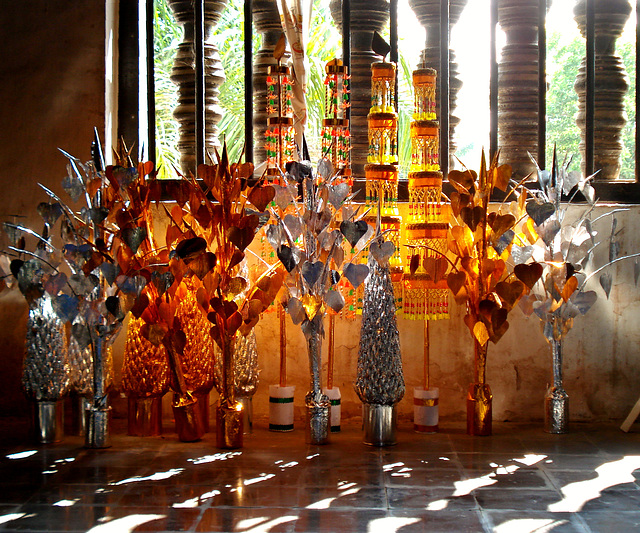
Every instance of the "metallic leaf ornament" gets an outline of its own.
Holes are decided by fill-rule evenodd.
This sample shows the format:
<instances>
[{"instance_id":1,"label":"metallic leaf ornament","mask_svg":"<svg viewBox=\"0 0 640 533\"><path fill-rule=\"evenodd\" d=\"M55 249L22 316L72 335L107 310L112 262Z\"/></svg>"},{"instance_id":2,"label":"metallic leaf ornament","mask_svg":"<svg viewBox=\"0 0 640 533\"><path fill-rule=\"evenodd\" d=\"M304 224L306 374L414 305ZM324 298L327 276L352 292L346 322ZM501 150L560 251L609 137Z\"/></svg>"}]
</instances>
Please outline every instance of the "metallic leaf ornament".
<instances>
[{"instance_id":1,"label":"metallic leaf ornament","mask_svg":"<svg viewBox=\"0 0 640 533\"><path fill-rule=\"evenodd\" d=\"M214 370L215 362L214 343L208 332L210 325L204 313L197 303L194 289L186 290L186 295L180 302L177 309L177 317L180 321L186 338L186 343L182 355L182 361L187 389L194 394L207 394L214 386Z\"/></svg>"},{"instance_id":2,"label":"metallic leaf ornament","mask_svg":"<svg viewBox=\"0 0 640 533\"><path fill-rule=\"evenodd\" d=\"M388 266L380 266L371 254L369 260L370 273L365 282L362 321L355 388L360 400L365 403L392 406L401 400L405 391L400 347L396 316L395 297L391 277Z\"/></svg>"},{"instance_id":3,"label":"metallic leaf ornament","mask_svg":"<svg viewBox=\"0 0 640 533\"><path fill-rule=\"evenodd\" d=\"M68 352L71 380L71 389L81 396L91 397L93 388L92 384L93 378L93 363L92 352L89 347L80 348L79 344L75 337L71 336L69 343Z\"/></svg>"},{"instance_id":4,"label":"metallic leaf ornament","mask_svg":"<svg viewBox=\"0 0 640 533\"><path fill-rule=\"evenodd\" d=\"M26 351L23 369L23 386L26 394L31 400L54 402L63 398L69 390L71 380L71 376L68 358L68 349L64 323L54 312L51 302L51 297L46 295L34 300L30 305L27 325L26 344Z\"/></svg>"},{"instance_id":5,"label":"metallic leaf ornament","mask_svg":"<svg viewBox=\"0 0 640 533\"><path fill-rule=\"evenodd\" d=\"M257 389L259 373L258 366L258 356L255 332L253 328L248 335L244 336L240 335L236 338L235 349L235 358L236 362L235 373L236 395L239 397L250 397L254 395Z\"/></svg>"},{"instance_id":6,"label":"metallic leaf ornament","mask_svg":"<svg viewBox=\"0 0 640 533\"><path fill-rule=\"evenodd\" d=\"M169 369L166 351L163 345L154 345L141 334L141 329L145 321L132 316L129 321L125 346L122 374L122 388L125 393L140 398L159 397L165 394L169 389Z\"/></svg>"}]
</instances>

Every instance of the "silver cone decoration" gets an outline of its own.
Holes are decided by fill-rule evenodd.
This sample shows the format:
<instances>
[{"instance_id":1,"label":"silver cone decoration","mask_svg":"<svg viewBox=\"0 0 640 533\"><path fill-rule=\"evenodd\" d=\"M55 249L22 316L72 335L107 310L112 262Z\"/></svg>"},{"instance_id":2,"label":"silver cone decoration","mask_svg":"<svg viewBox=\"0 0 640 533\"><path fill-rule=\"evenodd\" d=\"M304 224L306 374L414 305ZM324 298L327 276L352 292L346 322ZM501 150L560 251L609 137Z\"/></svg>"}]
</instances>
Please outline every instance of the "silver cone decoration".
<instances>
[{"instance_id":1,"label":"silver cone decoration","mask_svg":"<svg viewBox=\"0 0 640 533\"><path fill-rule=\"evenodd\" d=\"M71 389L80 396L90 397L92 395L93 365L92 351L89 346L81 349L75 337L71 336L69 343L69 347L68 351L70 371L70 381Z\"/></svg>"},{"instance_id":2,"label":"silver cone decoration","mask_svg":"<svg viewBox=\"0 0 640 533\"><path fill-rule=\"evenodd\" d=\"M71 381L71 376L68 357L68 349L65 331L64 323L54 312L51 301L51 297L45 295L34 300L30 305L26 337L26 351L23 369L23 384L26 395L32 400L39 401L55 402L61 399L68 393Z\"/></svg>"},{"instance_id":3,"label":"silver cone decoration","mask_svg":"<svg viewBox=\"0 0 640 533\"><path fill-rule=\"evenodd\" d=\"M235 346L235 380L236 395L239 397L250 397L254 395L257 388L259 375L257 346L255 332L252 330L247 336L237 335Z\"/></svg>"},{"instance_id":4,"label":"silver cone decoration","mask_svg":"<svg viewBox=\"0 0 640 533\"><path fill-rule=\"evenodd\" d=\"M369 263L370 274L365 281L362 320L355 387L356 392L363 403L392 406L402 399L405 391L398 329L397 325L395 299L389 268L380 266L370 254Z\"/></svg>"}]
</instances>

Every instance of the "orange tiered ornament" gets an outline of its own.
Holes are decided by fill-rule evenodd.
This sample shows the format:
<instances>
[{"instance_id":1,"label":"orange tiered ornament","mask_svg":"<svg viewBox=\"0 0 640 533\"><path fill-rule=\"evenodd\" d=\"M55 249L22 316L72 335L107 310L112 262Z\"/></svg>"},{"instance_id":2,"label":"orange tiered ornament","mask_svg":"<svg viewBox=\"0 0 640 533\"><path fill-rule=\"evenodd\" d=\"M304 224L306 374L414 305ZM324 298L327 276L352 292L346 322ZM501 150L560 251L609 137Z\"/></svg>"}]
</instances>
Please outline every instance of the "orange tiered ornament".
<instances>
[{"instance_id":1,"label":"orange tiered ornament","mask_svg":"<svg viewBox=\"0 0 640 533\"><path fill-rule=\"evenodd\" d=\"M403 279L403 314L406 319L424 320L424 363L423 386L414 389L414 429L418 432L434 432L438 430L438 408L439 392L437 388L429 388L429 321L449 317L447 277L448 263L444 256L447 250L448 214L447 206L442 203L442 175L439 164L439 124L436 119L436 70L429 68L421 68L413 72L415 107L410 128L412 154L410 171L408 175L409 209L406 227L407 257Z\"/></svg>"},{"instance_id":2,"label":"orange tiered ornament","mask_svg":"<svg viewBox=\"0 0 640 533\"><path fill-rule=\"evenodd\" d=\"M267 159L267 175L271 177L279 176L287 162L295 159L294 121L292 99L292 84L293 80L289 66L281 65L279 61L278 64L269 66L267 77L267 128L265 132L265 144Z\"/></svg>"},{"instance_id":3,"label":"orange tiered ornament","mask_svg":"<svg viewBox=\"0 0 640 533\"><path fill-rule=\"evenodd\" d=\"M371 108L368 117L368 136L369 140L368 163L365 167L366 185L366 204L369 211L367 218L369 223L375 224L379 213L382 232L388 231L388 238L395 246L396 251L389 261L389 266L397 299L401 292L398 286L402 276L402 265L400 240L401 217L398 209L398 156L397 149L398 117L394 105L396 67L395 63L377 62L372 64Z\"/></svg>"}]
</instances>

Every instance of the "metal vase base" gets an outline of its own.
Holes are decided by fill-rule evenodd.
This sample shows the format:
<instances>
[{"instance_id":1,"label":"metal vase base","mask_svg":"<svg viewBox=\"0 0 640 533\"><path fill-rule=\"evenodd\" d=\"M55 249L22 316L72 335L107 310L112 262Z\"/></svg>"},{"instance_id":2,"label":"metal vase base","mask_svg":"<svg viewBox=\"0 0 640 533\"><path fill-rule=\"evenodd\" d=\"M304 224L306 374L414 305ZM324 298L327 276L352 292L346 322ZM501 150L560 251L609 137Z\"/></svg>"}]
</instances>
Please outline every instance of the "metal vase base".
<instances>
[{"instance_id":1,"label":"metal vase base","mask_svg":"<svg viewBox=\"0 0 640 533\"><path fill-rule=\"evenodd\" d=\"M492 394L489 385L480 383L473 383L469 386L467 398L467 434L475 436L488 436L492 435Z\"/></svg>"},{"instance_id":2,"label":"metal vase base","mask_svg":"<svg viewBox=\"0 0 640 533\"><path fill-rule=\"evenodd\" d=\"M187 403L179 403L174 398L174 403L172 407L175 421L176 432L181 442L195 442L200 440L204 434L204 430L202 423L201 414L197 408L197 401L193 399Z\"/></svg>"},{"instance_id":3,"label":"metal vase base","mask_svg":"<svg viewBox=\"0 0 640 533\"><path fill-rule=\"evenodd\" d=\"M396 432L397 420L397 413L396 406L383 405L377 404L369 404L365 403L363 406L363 414L364 444L377 447L390 446L397 444Z\"/></svg>"},{"instance_id":4,"label":"metal vase base","mask_svg":"<svg viewBox=\"0 0 640 533\"><path fill-rule=\"evenodd\" d=\"M151 397L141 398L133 396L128 396L128 435L135 436L145 437L162 435L162 397Z\"/></svg>"},{"instance_id":5,"label":"metal vase base","mask_svg":"<svg viewBox=\"0 0 640 533\"><path fill-rule=\"evenodd\" d=\"M231 405L227 401L223 401L216 406L216 447L223 449L235 449L243 447L243 434L244 418L243 407L241 403L237 401Z\"/></svg>"},{"instance_id":6,"label":"metal vase base","mask_svg":"<svg viewBox=\"0 0 640 533\"><path fill-rule=\"evenodd\" d=\"M84 396L72 395L71 398L72 404L72 434L78 436L84 437L87 431L86 424L87 420L85 414L87 409L91 408L91 399Z\"/></svg>"},{"instance_id":7,"label":"metal vase base","mask_svg":"<svg viewBox=\"0 0 640 533\"><path fill-rule=\"evenodd\" d=\"M96 449L107 448L111 446L110 427L111 407L99 409L92 406L85 411L86 421L85 447Z\"/></svg>"},{"instance_id":8,"label":"metal vase base","mask_svg":"<svg viewBox=\"0 0 640 533\"><path fill-rule=\"evenodd\" d=\"M314 401L307 396L305 400L306 406L306 422L305 435L307 444L316 445L323 445L329 443L330 431L330 403L326 395L321 395L320 401Z\"/></svg>"},{"instance_id":9,"label":"metal vase base","mask_svg":"<svg viewBox=\"0 0 640 533\"><path fill-rule=\"evenodd\" d=\"M238 397L237 400L242 406L243 414L243 433L246 435L252 433L253 423L253 414L252 397L247 396L245 397Z\"/></svg>"},{"instance_id":10,"label":"metal vase base","mask_svg":"<svg viewBox=\"0 0 640 533\"><path fill-rule=\"evenodd\" d=\"M35 437L38 443L45 444L57 443L62 441L64 436L64 400L57 401L36 401L34 407L34 421Z\"/></svg>"},{"instance_id":11,"label":"metal vase base","mask_svg":"<svg viewBox=\"0 0 640 533\"><path fill-rule=\"evenodd\" d=\"M203 433L208 433L210 430L210 416L209 391L204 393L194 393L193 395L196 400L195 410L200 419L200 424L202 428Z\"/></svg>"},{"instance_id":12,"label":"metal vase base","mask_svg":"<svg viewBox=\"0 0 640 533\"><path fill-rule=\"evenodd\" d=\"M544 428L545 432L552 434L564 434L569 432L569 397L566 391L562 388L551 387L548 392L545 398L545 421Z\"/></svg>"}]
</instances>

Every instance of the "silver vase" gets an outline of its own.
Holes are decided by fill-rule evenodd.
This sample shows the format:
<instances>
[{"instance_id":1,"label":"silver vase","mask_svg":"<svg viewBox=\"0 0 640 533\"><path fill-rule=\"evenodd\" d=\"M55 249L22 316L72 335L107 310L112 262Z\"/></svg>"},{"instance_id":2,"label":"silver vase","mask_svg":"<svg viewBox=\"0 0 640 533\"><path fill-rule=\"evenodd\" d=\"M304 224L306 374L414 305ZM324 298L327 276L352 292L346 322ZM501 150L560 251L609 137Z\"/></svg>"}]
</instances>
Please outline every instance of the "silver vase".
<instances>
[{"instance_id":1,"label":"silver vase","mask_svg":"<svg viewBox=\"0 0 640 533\"><path fill-rule=\"evenodd\" d=\"M45 295L34 300L30 305L27 325L25 355L22 379L25 395L35 402L34 421L36 439L42 443L62 441L63 431L62 405L61 401L69 391L70 383L70 368L68 362L68 348L63 321L58 317L53 309L51 296Z\"/></svg>"},{"instance_id":2,"label":"silver vase","mask_svg":"<svg viewBox=\"0 0 640 533\"><path fill-rule=\"evenodd\" d=\"M371 446L377 446L381 447L395 445L397 442L396 434L397 418L397 413L396 406L363 403L363 417L364 443Z\"/></svg>"}]
</instances>

